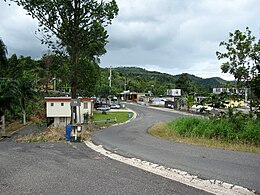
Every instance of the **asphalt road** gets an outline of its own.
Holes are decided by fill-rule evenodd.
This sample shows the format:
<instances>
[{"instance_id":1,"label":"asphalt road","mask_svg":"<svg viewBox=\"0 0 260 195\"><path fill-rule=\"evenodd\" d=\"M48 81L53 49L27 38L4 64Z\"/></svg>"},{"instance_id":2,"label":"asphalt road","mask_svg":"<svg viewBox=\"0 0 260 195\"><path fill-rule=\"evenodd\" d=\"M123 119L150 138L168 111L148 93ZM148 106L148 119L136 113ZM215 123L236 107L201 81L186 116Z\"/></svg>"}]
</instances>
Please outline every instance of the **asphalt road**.
<instances>
[{"instance_id":1,"label":"asphalt road","mask_svg":"<svg viewBox=\"0 0 260 195\"><path fill-rule=\"evenodd\" d=\"M92 194L175 194L209 194L205 192L156 175L110 159L90 149L83 143L16 143L15 139L20 136L33 133L40 133L45 127L40 128L36 125L31 125L16 133L11 137L0 141L0 194Z\"/></svg>"},{"instance_id":2,"label":"asphalt road","mask_svg":"<svg viewBox=\"0 0 260 195\"><path fill-rule=\"evenodd\" d=\"M167 121L184 116L175 112L167 112L159 110L155 110L144 106L129 105L126 105L137 113L137 118L133 121L129 123L104 129L96 133L92 139L94 143L101 144L105 147L110 150L126 156L139 158L145 160L185 171L193 175L196 175L204 179L214 179L241 186L260 192L260 155L251 153L239 152L215 149L178 143L160 139L147 134L147 129L155 123L161 121Z\"/></svg>"},{"instance_id":3,"label":"asphalt road","mask_svg":"<svg viewBox=\"0 0 260 195\"><path fill-rule=\"evenodd\" d=\"M85 144L81 143L67 144L69 143L27 143L3 142L0 142L0 194L65 194L150 194L208 194L205 192L153 174L110 159L99 154L88 148Z\"/></svg>"}]
</instances>

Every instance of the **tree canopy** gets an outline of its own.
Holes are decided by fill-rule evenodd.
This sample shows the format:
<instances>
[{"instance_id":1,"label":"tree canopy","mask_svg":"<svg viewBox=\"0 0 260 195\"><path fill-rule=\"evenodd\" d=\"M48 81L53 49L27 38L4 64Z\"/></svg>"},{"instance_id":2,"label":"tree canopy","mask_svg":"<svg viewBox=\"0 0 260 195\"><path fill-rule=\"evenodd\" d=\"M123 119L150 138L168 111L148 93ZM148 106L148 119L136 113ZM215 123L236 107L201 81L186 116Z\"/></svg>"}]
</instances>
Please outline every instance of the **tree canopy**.
<instances>
[{"instance_id":1,"label":"tree canopy","mask_svg":"<svg viewBox=\"0 0 260 195\"><path fill-rule=\"evenodd\" d=\"M225 73L229 73L233 75L236 79L238 88L248 88L250 96L251 102L256 100L256 95L259 94L259 88L260 88L258 80L259 80L260 52L260 39L257 40L255 36L251 35L251 30L247 27L245 32L241 32L240 30L237 30L233 33L229 33L229 39L227 42L223 41L219 44L226 49L226 52L221 52L217 51L216 53L218 60L224 60L221 66L222 71Z\"/></svg>"},{"instance_id":2,"label":"tree canopy","mask_svg":"<svg viewBox=\"0 0 260 195\"><path fill-rule=\"evenodd\" d=\"M0 66L3 71L3 66L5 66L7 61L6 54L7 56L7 50L6 46L2 40L0 37Z\"/></svg>"},{"instance_id":3,"label":"tree canopy","mask_svg":"<svg viewBox=\"0 0 260 195\"><path fill-rule=\"evenodd\" d=\"M180 75L176 82L176 88L177 88L182 90L182 94L184 95L188 95L190 93L195 92L194 84L193 83L191 79L189 78L187 73L184 73Z\"/></svg>"},{"instance_id":4,"label":"tree canopy","mask_svg":"<svg viewBox=\"0 0 260 195\"><path fill-rule=\"evenodd\" d=\"M25 0L10 0L21 6L34 18L38 19L39 23L39 27L38 31L42 36L42 43L48 44L52 49L69 55L72 68L71 82L72 92L72 98L76 98L78 82L77 77L79 73L79 65L82 59L86 59L86 67L90 63L95 63L98 61L98 57L106 52L105 47L107 41L108 35L105 27L110 24L119 11L115 0L107 1L87 0L89 1L75 0L44 0L46 1L38 0L31 1Z\"/></svg>"}]
</instances>

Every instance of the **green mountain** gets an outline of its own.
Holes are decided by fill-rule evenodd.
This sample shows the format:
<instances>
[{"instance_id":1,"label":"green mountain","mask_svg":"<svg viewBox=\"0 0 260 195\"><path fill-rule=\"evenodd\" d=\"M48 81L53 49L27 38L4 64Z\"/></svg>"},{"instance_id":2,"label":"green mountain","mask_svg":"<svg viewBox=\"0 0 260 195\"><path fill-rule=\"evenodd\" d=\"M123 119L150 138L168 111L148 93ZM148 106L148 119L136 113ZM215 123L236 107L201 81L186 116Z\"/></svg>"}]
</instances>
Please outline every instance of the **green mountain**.
<instances>
[{"instance_id":1,"label":"green mountain","mask_svg":"<svg viewBox=\"0 0 260 195\"><path fill-rule=\"evenodd\" d=\"M176 75L170 75L170 74L153 71L148 71L142 68L136 67L118 67L116 68L112 68L112 89L114 86L114 90L118 90L122 91L126 89L131 91L142 92L152 91L155 95L165 95L167 89L176 88L176 81L184 74ZM219 87L225 87L228 82L218 77L214 77L205 79L198 77L194 75L184 73L189 77L195 93L203 94L212 93L212 88ZM109 68L103 68L102 70L103 78L108 78L109 74Z\"/></svg>"}]
</instances>

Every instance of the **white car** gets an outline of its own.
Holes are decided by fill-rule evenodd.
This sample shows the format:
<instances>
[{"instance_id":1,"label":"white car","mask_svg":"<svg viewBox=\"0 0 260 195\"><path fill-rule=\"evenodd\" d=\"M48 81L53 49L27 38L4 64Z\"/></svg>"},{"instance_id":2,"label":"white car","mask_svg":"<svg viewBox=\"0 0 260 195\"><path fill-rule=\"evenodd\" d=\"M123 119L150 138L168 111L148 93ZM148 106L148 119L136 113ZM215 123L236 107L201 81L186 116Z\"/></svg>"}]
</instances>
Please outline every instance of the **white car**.
<instances>
[{"instance_id":1,"label":"white car","mask_svg":"<svg viewBox=\"0 0 260 195\"><path fill-rule=\"evenodd\" d=\"M120 105L116 104L111 104L110 107L112 109L120 109Z\"/></svg>"},{"instance_id":2,"label":"white car","mask_svg":"<svg viewBox=\"0 0 260 195\"><path fill-rule=\"evenodd\" d=\"M106 106L103 106L96 108L96 110L105 111L111 110L110 109L110 107Z\"/></svg>"}]
</instances>

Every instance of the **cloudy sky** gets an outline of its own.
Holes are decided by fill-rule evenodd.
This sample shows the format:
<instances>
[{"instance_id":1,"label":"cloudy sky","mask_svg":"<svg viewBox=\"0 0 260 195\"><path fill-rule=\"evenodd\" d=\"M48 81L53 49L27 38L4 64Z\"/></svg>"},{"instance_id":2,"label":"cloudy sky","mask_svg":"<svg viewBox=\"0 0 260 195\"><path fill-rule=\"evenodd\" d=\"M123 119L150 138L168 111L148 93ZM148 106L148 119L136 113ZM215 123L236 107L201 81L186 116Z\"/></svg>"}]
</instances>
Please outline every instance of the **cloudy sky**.
<instances>
[{"instance_id":1,"label":"cloudy sky","mask_svg":"<svg viewBox=\"0 0 260 195\"><path fill-rule=\"evenodd\" d=\"M168 73L174 75L184 73L188 73L205 78L217 76L230 80L232 76L221 73L220 64L215 55L216 51L220 51L219 42L228 40L228 33L233 32L237 29L244 31L248 25L254 36L260 37L260 0L117 0L120 11L118 16L108 28L109 36L109 42L107 46L107 53L101 57L101 67L135 66L144 68L148 70L158 71ZM1 0L0 1L0 36L8 48L9 56L15 53L18 55L31 56L34 58L39 58L47 51L46 47L41 45L34 32L37 28L37 21L32 20L30 16L27 16L23 10L13 4L9 6Z\"/></svg>"}]
</instances>

